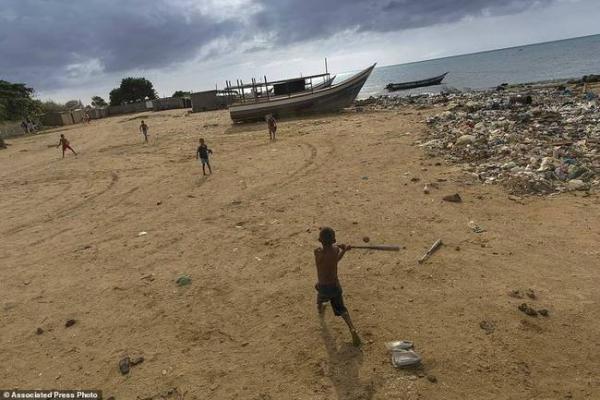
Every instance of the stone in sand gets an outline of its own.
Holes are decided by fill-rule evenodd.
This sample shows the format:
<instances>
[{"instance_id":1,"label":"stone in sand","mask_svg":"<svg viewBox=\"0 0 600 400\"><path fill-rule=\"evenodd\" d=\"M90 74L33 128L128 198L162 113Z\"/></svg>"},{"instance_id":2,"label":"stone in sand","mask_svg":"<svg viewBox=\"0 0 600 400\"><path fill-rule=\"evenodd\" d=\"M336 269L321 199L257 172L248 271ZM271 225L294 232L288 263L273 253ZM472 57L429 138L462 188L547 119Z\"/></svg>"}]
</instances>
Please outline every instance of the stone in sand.
<instances>
[{"instance_id":1,"label":"stone in sand","mask_svg":"<svg viewBox=\"0 0 600 400\"><path fill-rule=\"evenodd\" d=\"M479 325L481 329L482 329L487 333L485 334L490 334L494 332L495 328L495 326L493 322L485 320L482 320Z\"/></svg>"},{"instance_id":2,"label":"stone in sand","mask_svg":"<svg viewBox=\"0 0 600 400\"><path fill-rule=\"evenodd\" d=\"M72 319L70 319L66 321L65 326L67 328L71 327L72 326L76 323L76 320Z\"/></svg>"},{"instance_id":3,"label":"stone in sand","mask_svg":"<svg viewBox=\"0 0 600 400\"><path fill-rule=\"evenodd\" d=\"M517 308L521 311L527 315L534 317L538 316L538 312L534 309L525 303L523 303Z\"/></svg>"},{"instance_id":4,"label":"stone in sand","mask_svg":"<svg viewBox=\"0 0 600 400\"><path fill-rule=\"evenodd\" d=\"M462 200L461 196L457 193L450 195L448 195L443 197L443 201L457 203L461 203L462 201Z\"/></svg>"}]
</instances>

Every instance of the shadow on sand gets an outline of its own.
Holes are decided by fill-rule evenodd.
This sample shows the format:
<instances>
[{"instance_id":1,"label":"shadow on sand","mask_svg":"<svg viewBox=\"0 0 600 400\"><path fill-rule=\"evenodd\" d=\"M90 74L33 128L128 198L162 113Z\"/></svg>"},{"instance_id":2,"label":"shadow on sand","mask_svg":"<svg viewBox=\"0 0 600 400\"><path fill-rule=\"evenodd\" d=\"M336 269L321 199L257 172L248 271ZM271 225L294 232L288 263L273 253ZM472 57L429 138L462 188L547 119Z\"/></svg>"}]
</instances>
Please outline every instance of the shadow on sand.
<instances>
[{"instance_id":1,"label":"shadow on sand","mask_svg":"<svg viewBox=\"0 0 600 400\"><path fill-rule=\"evenodd\" d=\"M329 370L328 377L332 380L338 400L371 400L375 394L375 390L372 383L365 384L360 381L360 369L363 359L363 354L360 348L354 346L348 342L343 343L338 350L335 339L330 333L324 319L321 319L321 333L329 358Z\"/></svg>"}]
</instances>

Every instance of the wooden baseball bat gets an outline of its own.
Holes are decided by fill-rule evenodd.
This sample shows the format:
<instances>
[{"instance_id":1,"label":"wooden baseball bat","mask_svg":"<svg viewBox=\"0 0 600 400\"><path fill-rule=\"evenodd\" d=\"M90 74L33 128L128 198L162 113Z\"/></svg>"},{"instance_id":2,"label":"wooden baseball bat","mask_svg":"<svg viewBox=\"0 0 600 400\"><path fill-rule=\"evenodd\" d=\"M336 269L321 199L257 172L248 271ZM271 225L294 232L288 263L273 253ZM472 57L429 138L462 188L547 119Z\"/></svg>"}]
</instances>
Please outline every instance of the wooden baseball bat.
<instances>
[{"instance_id":1,"label":"wooden baseball bat","mask_svg":"<svg viewBox=\"0 0 600 400\"><path fill-rule=\"evenodd\" d=\"M386 245L370 245L358 246L350 245L352 249L367 249L371 250L390 251L400 251L400 247L398 246Z\"/></svg>"}]
</instances>

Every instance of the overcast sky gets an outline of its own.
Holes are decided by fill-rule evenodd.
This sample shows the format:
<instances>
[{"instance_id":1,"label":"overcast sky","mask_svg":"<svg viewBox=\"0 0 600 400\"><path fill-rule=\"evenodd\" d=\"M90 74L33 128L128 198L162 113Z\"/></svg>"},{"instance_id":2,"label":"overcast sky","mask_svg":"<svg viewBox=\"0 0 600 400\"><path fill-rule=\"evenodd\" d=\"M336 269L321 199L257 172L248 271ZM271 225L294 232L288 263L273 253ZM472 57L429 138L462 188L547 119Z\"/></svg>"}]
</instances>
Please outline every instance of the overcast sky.
<instances>
[{"instance_id":1,"label":"overcast sky","mask_svg":"<svg viewBox=\"0 0 600 400\"><path fill-rule=\"evenodd\" d=\"M323 57L328 57L330 72L343 72L362 68L377 61L380 66L600 33L600 0L78 0L0 0L0 79L23 82L35 88L39 98L56 100L81 99L86 105L94 94L108 99L108 92L127 76L143 76L151 80L160 96L169 96L176 90L204 90L223 86L225 79L232 80L266 76L272 79L323 72Z\"/></svg>"}]
</instances>

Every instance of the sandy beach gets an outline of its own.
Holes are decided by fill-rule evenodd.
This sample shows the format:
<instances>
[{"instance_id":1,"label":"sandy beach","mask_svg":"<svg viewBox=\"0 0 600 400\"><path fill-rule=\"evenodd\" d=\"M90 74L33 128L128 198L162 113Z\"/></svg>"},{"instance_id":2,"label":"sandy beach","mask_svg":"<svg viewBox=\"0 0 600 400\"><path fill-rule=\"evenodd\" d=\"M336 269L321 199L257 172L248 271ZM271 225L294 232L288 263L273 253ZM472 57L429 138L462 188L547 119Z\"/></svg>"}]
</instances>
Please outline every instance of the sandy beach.
<instances>
[{"instance_id":1,"label":"sandy beach","mask_svg":"<svg viewBox=\"0 0 600 400\"><path fill-rule=\"evenodd\" d=\"M444 110L437 107L343 113L279 121L279 141L269 144L265 123L232 126L227 111L192 114L179 110L112 117L40 135L8 140L10 148L0 151L0 235L0 349L0 388L73 388L102 389L105 399L345 399L600 399L600 320L598 283L600 278L600 196L573 191L556 196L527 196L514 200L501 185L483 185L466 178L459 167L439 158L429 158L415 142L424 136L427 117ZM403 245L401 253L351 250L339 266L346 304L365 343L361 350L352 347L344 322L327 310L324 325L316 315L314 282L316 278L313 256L319 226L334 226L341 243L360 244L365 235L375 244ZM384 343L394 340L411 340L424 360L421 369L395 370ZM213 175L204 178L194 154L199 136L213 149ZM63 132L79 155L61 158L55 143ZM119 359L145 357L126 376L119 372ZM439 238L445 245L422 265L416 261ZM517 308L523 302L550 315L530 317ZM150 144L143 144L138 129L141 118L150 126ZM442 196L459 192L463 203L443 202ZM184 274L192 278L191 284L180 288L175 281ZM468 225L472 220L486 232L476 233ZM531 288L535 300L525 294Z\"/></svg>"}]
</instances>

